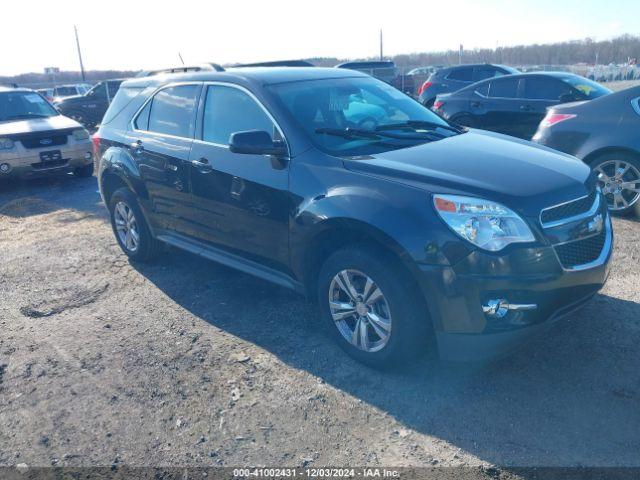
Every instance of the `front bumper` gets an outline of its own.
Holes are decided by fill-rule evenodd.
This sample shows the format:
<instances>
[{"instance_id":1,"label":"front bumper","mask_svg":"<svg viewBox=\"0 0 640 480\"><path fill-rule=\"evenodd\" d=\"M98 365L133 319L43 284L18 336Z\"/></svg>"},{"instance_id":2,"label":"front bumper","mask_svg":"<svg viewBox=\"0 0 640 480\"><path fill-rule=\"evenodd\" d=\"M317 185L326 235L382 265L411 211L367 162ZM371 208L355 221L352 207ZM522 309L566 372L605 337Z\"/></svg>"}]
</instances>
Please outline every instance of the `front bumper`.
<instances>
[{"instance_id":1,"label":"front bumper","mask_svg":"<svg viewBox=\"0 0 640 480\"><path fill-rule=\"evenodd\" d=\"M606 238L605 244L598 259L583 268L568 270L561 266L553 246L534 248L517 248L503 255L494 255L477 251L455 266L421 266L421 284L434 324L436 338L441 358L452 361L469 361L486 360L506 354L533 336L543 333L549 326L579 308L595 295L604 285L609 275L613 246L613 233L610 219L607 214L605 222ZM493 318L481 308L488 300L502 298L514 304L536 305L535 310L510 310L503 318Z\"/></svg>"},{"instance_id":2,"label":"front bumper","mask_svg":"<svg viewBox=\"0 0 640 480\"><path fill-rule=\"evenodd\" d=\"M9 166L0 169L0 179L12 177L17 178L31 178L59 172L71 171L76 168L85 166L93 162L92 145L90 140L74 141L66 145L55 147L32 149L20 148L15 151L8 153L0 153L0 167L4 165ZM40 153L58 149L60 152L60 159L51 161L42 161Z\"/></svg>"}]
</instances>

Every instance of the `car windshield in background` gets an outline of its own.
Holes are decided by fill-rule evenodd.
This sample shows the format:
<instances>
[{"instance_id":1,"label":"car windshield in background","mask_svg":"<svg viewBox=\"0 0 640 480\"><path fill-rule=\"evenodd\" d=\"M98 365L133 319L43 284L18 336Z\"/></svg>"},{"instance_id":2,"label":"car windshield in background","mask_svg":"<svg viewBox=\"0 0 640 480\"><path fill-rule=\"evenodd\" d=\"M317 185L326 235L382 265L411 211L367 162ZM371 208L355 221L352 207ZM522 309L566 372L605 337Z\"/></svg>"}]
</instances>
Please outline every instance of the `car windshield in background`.
<instances>
[{"instance_id":1,"label":"car windshield in background","mask_svg":"<svg viewBox=\"0 0 640 480\"><path fill-rule=\"evenodd\" d=\"M408 147L448 137L462 132L394 87L373 78L341 78L293 82L271 85L271 90L308 134L316 146L328 154L340 156L363 156Z\"/></svg>"},{"instance_id":2,"label":"car windshield in background","mask_svg":"<svg viewBox=\"0 0 640 480\"><path fill-rule=\"evenodd\" d=\"M44 118L58 115L57 110L48 103L42 96L35 92L4 92L0 94L0 121L5 121L38 118Z\"/></svg>"},{"instance_id":3,"label":"car windshield in background","mask_svg":"<svg viewBox=\"0 0 640 480\"><path fill-rule=\"evenodd\" d=\"M561 80L571 85L583 94L588 99L593 99L612 93L610 90L597 83L585 78L575 75L568 75L564 76L560 76Z\"/></svg>"}]
</instances>

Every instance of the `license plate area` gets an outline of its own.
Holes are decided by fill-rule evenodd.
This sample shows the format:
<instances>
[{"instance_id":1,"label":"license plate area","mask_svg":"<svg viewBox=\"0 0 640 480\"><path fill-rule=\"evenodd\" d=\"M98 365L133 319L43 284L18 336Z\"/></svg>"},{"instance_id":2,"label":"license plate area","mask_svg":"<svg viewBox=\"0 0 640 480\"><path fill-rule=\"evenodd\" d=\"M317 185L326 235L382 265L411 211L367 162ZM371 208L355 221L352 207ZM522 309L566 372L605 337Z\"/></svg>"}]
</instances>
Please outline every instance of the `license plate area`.
<instances>
[{"instance_id":1,"label":"license plate area","mask_svg":"<svg viewBox=\"0 0 640 480\"><path fill-rule=\"evenodd\" d=\"M54 162L62 160L61 150L53 150L49 151L39 152L40 161L43 162Z\"/></svg>"}]
</instances>

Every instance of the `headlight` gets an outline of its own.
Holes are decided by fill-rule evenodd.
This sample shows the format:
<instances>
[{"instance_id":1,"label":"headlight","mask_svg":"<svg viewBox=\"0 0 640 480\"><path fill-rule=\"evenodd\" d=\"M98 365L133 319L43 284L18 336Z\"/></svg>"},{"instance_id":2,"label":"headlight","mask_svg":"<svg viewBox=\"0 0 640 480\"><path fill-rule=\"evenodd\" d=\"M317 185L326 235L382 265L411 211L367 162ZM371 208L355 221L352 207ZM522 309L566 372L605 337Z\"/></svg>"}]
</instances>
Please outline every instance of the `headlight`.
<instances>
[{"instance_id":1,"label":"headlight","mask_svg":"<svg viewBox=\"0 0 640 480\"><path fill-rule=\"evenodd\" d=\"M77 129L72 132L73 136L75 140L84 140L89 139L89 132L85 129Z\"/></svg>"},{"instance_id":2,"label":"headlight","mask_svg":"<svg viewBox=\"0 0 640 480\"><path fill-rule=\"evenodd\" d=\"M530 229L521 217L511 210L498 203L479 198L451 195L434 195L433 199L435 208L439 215L448 226L462 238L485 250L498 251L512 243L531 242L535 239Z\"/></svg>"},{"instance_id":3,"label":"headlight","mask_svg":"<svg viewBox=\"0 0 640 480\"><path fill-rule=\"evenodd\" d=\"M8 150L13 148L14 146L14 141L8 138L0 138L0 150Z\"/></svg>"}]
</instances>

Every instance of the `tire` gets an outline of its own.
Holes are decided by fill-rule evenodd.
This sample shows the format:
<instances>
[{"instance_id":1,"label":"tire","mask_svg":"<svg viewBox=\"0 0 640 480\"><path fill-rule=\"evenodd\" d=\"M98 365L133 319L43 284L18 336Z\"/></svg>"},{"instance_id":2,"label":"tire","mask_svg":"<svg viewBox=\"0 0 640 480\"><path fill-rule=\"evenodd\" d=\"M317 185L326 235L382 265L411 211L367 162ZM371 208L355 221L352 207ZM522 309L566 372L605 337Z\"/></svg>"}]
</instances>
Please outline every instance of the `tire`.
<instances>
[{"instance_id":1,"label":"tire","mask_svg":"<svg viewBox=\"0 0 640 480\"><path fill-rule=\"evenodd\" d=\"M600 172L599 184L605 196L611 214L618 216L640 215L640 156L628 152L618 151L612 151L598 156L589 162L592 169Z\"/></svg>"},{"instance_id":2,"label":"tire","mask_svg":"<svg viewBox=\"0 0 640 480\"><path fill-rule=\"evenodd\" d=\"M150 261L160 252L161 243L153 237L149 229L145 218L133 193L128 188L120 188L114 192L109 201L110 220L115 237L124 253L133 260L140 261ZM128 227L135 229L136 235L129 230L129 239L127 239L126 228L122 224L122 219L128 219ZM135 236L137 236L137 242L131 241L131 239L135 240Z\"/></svg>"},{"instance_id":3,"label":"tire","mask_svg":"<svg viewBox=\"0 0 640 480\"><path fill-rule=\"evenodd\" d=\"M319 274L318 289L318 300L323 320L331 335L343 350L358 361L378 369L395 368L419 357L430 345L431 323L415 283L391 256L380 250L364 246L352 246L335 252L324 263ZM349 307L353 312L345 308L348 301L353 298L340 284L339 274L342 274L343 287L345 271L349 282L355 289L361 300L370 300L369 311L365 314L366 302L360 301L355 308L353 300ZM353 336L352 332L363 328L367 331L364 335L366 342L362 341L363 335ZM362 295L366 290L367 277L373 283L364 299ZM366 321L356 318L364 313ZM377 296L376 286L383 296ZM333 310L329 300L333 299ZM376 323L370 318L377 318Z\"/></svg>"},{"instance_id":4,"label":"tire","mask_svg":"<svg viewBox=\"0 0 640 480\"><path fill-rule=\"evenodd\" d=\"M82 167L78 167L73 170L74 177L75 176L79 178L88 178L92 176L93 176L94 170L94 166L93 162L89 164Z\"/></svg>"}]
</instances>

